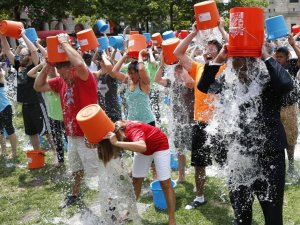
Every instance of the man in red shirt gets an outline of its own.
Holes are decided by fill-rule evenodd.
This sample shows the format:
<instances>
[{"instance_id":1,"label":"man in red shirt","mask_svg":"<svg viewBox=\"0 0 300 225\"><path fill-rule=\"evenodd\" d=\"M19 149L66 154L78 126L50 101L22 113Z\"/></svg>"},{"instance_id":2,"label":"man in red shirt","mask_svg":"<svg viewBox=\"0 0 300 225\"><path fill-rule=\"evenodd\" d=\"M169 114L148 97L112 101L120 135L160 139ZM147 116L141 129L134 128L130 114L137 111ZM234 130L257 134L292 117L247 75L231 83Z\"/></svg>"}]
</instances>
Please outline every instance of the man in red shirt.
<instances>
[{"instance_id":1,"label":"man in red shirt","mask_svg":"<svg viewBox=\"0 0 300 225\"><path fill-rule=\"evenodd\" d=\"M167 205L169 218L169 225L175 225L175 207L176 203L174 189L172 188L170 168L170 151L167 136L158 128L142 122L134 121L117 121L116 124L115 132L109 132L106 138L108 138L113 146L135 152L133 162L133 171L132 169L133 182L136 198L139 198L143 181L147 174L153 160L156 168L158 178L164 193ZM123 137L125 141L120 141Z\"/></svg>"},{"instance_id":2,"label":"man in red shirt","mask_svg":"<svg viewBox=\"0 0 300 225\"><path fill-rule=\"evenodd\" d=\"M65 201L60 207L63 208L74 203L79 200L80 184L85 171L87 175L95 175L99 170L99 163L96 150L88 149L87 151L84 141L84 135L76 120L77 113L84 107L90 104L97 104L97 90L96 81L93 75L88 71L82 58L78 52L70 45L67 34L58 34L58 40L68 57L70 61L57 63L55 65L60 76L51 79L47 81L47 74L52 69L53 65L46 63L41 72L36 78L34 86L35 90L40 92L51 91L59 93L63 111L63 116L67 137L68 135L68 154L70 170L71 170L74 181L72 185L72 195L68 196Z\"/></svg>"}]
</instances>

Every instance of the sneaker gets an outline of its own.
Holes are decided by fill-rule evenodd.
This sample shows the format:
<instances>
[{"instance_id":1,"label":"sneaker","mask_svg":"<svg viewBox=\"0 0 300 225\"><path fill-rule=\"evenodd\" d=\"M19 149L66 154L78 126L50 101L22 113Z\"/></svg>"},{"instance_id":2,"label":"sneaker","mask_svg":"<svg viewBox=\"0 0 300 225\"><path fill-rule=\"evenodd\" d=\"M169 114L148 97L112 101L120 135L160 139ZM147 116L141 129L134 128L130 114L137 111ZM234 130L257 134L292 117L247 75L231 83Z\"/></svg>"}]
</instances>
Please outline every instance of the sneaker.
<instances>
[{"instance_id":1,"label":"sneaker","mask_svg":"<svg viewBox=\"0 0 300 225\"><path fill-rule=\"evenodd\" d=\"M205 204L206 203L208 202L205 200L203 202L195 201L193 201L187 205L186 205L185 209L190 210L196 208Z\"/></svg>"},{"instance_id":2,"label":"sneaker","mask_svg":"<svg viewBox=\"0 0 300 225\"><path fill-rule=\"evenodd\" d=\"M67 197L64 201L60 206L61 209L62 207L62 209L71 205L72 205L80 200L80 197L79 196L69 195L71 196L67 196Z\"/></svg>"}]
</instances>

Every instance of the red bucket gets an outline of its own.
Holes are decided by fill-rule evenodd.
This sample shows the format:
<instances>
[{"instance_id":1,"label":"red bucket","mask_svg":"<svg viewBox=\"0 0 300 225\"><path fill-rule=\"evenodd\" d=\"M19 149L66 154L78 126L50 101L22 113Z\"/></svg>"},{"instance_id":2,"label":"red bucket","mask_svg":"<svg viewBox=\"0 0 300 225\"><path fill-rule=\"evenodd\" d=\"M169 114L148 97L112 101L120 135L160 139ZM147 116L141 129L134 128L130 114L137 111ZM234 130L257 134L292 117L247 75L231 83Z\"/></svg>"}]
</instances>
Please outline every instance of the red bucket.
<instances>
[{"instance_id":1,"label":"red bucket","mask_svg":"<svg viewBox=\"0 0 300 225\"><path fill-rule=\"evenodd\" d=\"M254 57L261 57L261 52L262 46L264 42L264 12L262 8L250 7L238 7L230 9L230 15L229 38L229 43L228 50L229 56Z\"/></svg>"},{"instance_id":2,"label":"red bucket","mask_svg":"<svg viewBox=\"0 0 300 225\"><path fill-rule=\"evenodd\" d=\"M12 37L16 39L19 39L21 34L21 29L25 28L24 27L22 22L13 21L9 20L2 20L0 23L0 34L5 36Z\"/></svg>"},{"instance_id":3,"label":"red bucket","mask_svg":"<svg viewBox=\"0 0 300 225\"><path fill-rule=\"evenodd\" d=\"M206 1L198 3L194 5L194 11L196 19L197 26L198 30L204 30L211 29L218 26L219 20L219 14L216 3L216 2L212 0L210 1Z\"/></svg>"},{"instance_id":4,"label":"red bucket","mask_svg":"<svg viewBox=\"0 0 300 225\"><path fill-rule=\"evenodd\" d=\"M170 39L164 40L162 43L162 47L164 59L164 62L168 65L176 64L178 61L178 60L174 54L175 53L173 53L176 48L180 42L181 41L177 38L172 38Z\"/></svg>"},{"instance_id":5,"label":"red bucket","mask_svg":"<svg viewBox=\"0 0 300 225\"><path fill-rule=\"evenodd\" d=\"M138 34L134 34L129 36L128 45L128 55L130 55L130 57L137 59L140 51L147 48L146 37L143 35Z\"/></svg>"},{"instance_id":6,"label":"red bucket","mask_svg":"<svg viewBox=\"0 0 300 225\"><path fill-rule=\"evenodd\" d=\"M113 132L115 127L114 124L99 105L95 104L92 104L87 106L80 110L77 114L76 119L85 136L89 142L89 143L94 144L95 144L99 143L108 132Z\"/></svg>"},{"instance_id":7,"label":"red bucket","mask_svg":"<svg viewBox=\"0 0 300 225\"><path fill-rule=\"evenodd\" d=\"M34 169L43 168L45 164L45 151L43 150L31 150L26 152L28 163L28 168L30 169Z\"/></svg>"},{"instance_id":8,"label":"red bucket","mask_svg":"<svg viewBox=\"0 0 300 225\"><path fill-rule=\"evenodd\" d=\"M291 28L293 35L294 35L298 34L300 31L300 26L299 25L295 25Z\"/></svg>"}]
</instances>

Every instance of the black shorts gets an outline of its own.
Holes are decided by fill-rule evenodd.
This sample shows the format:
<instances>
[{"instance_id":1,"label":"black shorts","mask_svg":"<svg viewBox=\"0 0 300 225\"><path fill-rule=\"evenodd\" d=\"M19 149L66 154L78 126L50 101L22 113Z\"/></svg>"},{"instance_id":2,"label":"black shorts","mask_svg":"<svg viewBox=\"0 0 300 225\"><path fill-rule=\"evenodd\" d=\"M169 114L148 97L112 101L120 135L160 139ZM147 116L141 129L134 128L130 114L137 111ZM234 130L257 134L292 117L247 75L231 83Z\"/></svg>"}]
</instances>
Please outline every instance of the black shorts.
<instances>
[{"instance_id":1,"label":"black shorts","mask_svg":"<svg viewBox=\"0 0 300 225\"><path fill-rule=\"evenodd\" d=\"M23 104L22 107L22 111L24 124L25 130L25 134L28 135L33 136L31 135L41 134L44 128L43 116L39 103L35 104Z\"/></svg>"},{"instance_id":2,"label":"black shorts","mask_svg":"<svg viewBox=\"0 0 300 225\"><path fill-rule=\"evenodd\" d=\"M210 146L205 144L207 139L207 134L205 130L207 124L199 122L198 122L192 126L192 144L191 165L194 166L200 166L200 167L212 165L211 151L211 147Z\"/></svg>"},{"instance_id":3,"label":"black shorts","mask_svg":"<svg viewBox=\"0 0 300 225\"><path fill-rule=\"evenodd\" d=\"M0 112L0 130L3 130L4 127L6 131L9 136L15 132L12 121L12 109L11 105L8 105L4 110Z\"/></svg>"}]
</instances>

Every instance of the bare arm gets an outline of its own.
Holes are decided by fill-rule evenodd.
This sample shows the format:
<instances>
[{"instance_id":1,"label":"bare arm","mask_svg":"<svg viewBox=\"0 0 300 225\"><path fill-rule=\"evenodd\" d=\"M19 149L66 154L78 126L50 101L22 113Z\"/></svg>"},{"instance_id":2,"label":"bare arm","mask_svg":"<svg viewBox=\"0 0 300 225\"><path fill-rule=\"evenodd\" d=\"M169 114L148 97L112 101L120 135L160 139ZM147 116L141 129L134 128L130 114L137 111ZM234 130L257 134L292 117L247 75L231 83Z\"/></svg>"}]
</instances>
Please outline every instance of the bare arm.
<instances>
[{"instance_id":1,"label":"bare arm","mask_svg":"<svg viewBox=\"0 0 300 225\"><path fill-rule=\"evenodd\" d=\"M145 68L142 55L148 52L144 49L139 52L138 61L138 69L139 75L142 81L145 85L150 85L150 78L145 69Z\"/></svg>"},{"instance_id":2,"label":"bare arm","mask_svg":"<svg viewBox=\"0 0 300 225\"><path fill-rule=\"evenodd\" d=\"M47 76L49 72L54 68L47 63L46 63L43 68L41 72L38 75L35 80L34 87L34 88L37 92L41 92L52 91L51 87L50 86L47 81Z\"/></svg>"},{"instance_id":3,"label":"bare arm","mask_svg":"<svg viewBox=\"0 0 300 225\"><path fill-rule=\"evenodd\" d=\"M121 81L122 81L127 77L126 74L120 72L120 70L123 64L128 56L127 57L127 53L125 53L121 59L121 60L118 61L114 66L112 70L112 71L111 75L117 79Z\"/></svg>"},{"instance_id":4,"label":"bare arm","mask_svg":"<svg viewBox=\"0 0 300 225\"><path fill-rule=\"evenodd\" d=\"M106 137L110 140L111 144L117 147L128 150L134 152L144 153L147 149L147 148L146 144L144 140L134 141L136 142L130 142L118 141L115 134L113 132L109 132Z\"/></svg>"},{"instance_id":5,"label":"bare arm","mask_svg":"<svg viewBox=\"0 0 300 225\"><path fill-rule=\"evenodd\" d=\"M39 71L44 67L44 63L41 63L39 64L30 70L27 74L29 77L36 78L38 74Z\"/></svg>"},{"instance_id":6,"label":"bare arm","mask_svg":"<svg viewBox=\"0 0 300 225\"><path fill-rule=\"evenodd\" d=\"M68 35L66 34L59 34L58 36L57 34L58 40L65 51L72 65L76 68L78 76L80 79L85 81L87 80L89 75L88 70L85 65L84 61L81 56L70 44L68 40Z\"/></svg>"},{"instance_id":7,"label":"bare arm","mask_svg":"<svg viewBox=\"0 0 300 225\"><path fill-rule=\"evenodd\" d=\"M36 46L40 51L45 58L47 55L47 51L40 43L40 39L38 39L35 43Z\"/></svg>"},{"instance_id":8,"label":"bare arm","mask_svg":"<svg viewBox=\"0 0 300 225\"><path fill-rule=\"evenodd\" d=\"M293 36L293 40L294 38L295 42L300 35L300 32L299 32Z\"/></svg>"},{"instance_id":9,"label":"bare arm","mask_svg":"<svg viewBox=\"0 0 300 225\"><path fill-rule=\"evenodd\" d=\"M167 83L167 79L162 77L163 73L164 63L163 57L163 53L162 52L161 57L160 65L159 67L157 71L156 70L155 78L155 82L158 83L158 84L163 86L166 87L168 82Z\"/></svg>"},{"instance_id":10,"label":"bare arm","mask_svg":"<svg viewBox=\"0 0 300 225\"><path fill-rule=\"evenodd\" d=\"M296 54L298 59L297 63L297 67L300 68L300 48L297 46L295 41L293 37L291 36L293 35L289 35L288 37L288 41L291 46L294 50Z\"/></svg>"},{"instance_id":11,"label":"bare arm","mask_svg":"<svg viewBox=\"0 0 300 225\"><path fill-rule=\"evenodd\" d=\"M27 46L31 54L32 61L35 66L39 64L39 58L38 54L37 49L33 43L28 39L25 33L25 29L22 29L21 34L21 35Z\"/></svg>"},{"instance_id":12,"label":"bare arm","mask_svg":"<svg viewBox=\"0 0 300 225\"><path fill-rule=\"evenodd\" d=\"M223 17L220 17L219 22L219 26L218 26L220 33L221 31L222 36L225 41L225 43L228 43L229 41L229 34L226 32L225 27L225 21Z\"/></svg>"},{"instance_id":13,"label":"bare arm","mask_svg":"<svg viewBox=\"0 0 300 225\"><path fill-rule=\"evenodd\" d=\"M155 66L159 65L158 64L158 63L155 59L153 53L152 48L149 48L148 51L150 62L152 64Z\"/></svg>"},{"instance_id":14,"label":"bare arm","mask_svg":"<svg viewBox=\"0 0 300 225\"><path fill-rule=\"evenodd\" d=\"M8 42L6 37L2 35L0 35L1 43L2 48L4 53L8 58L10 62L10 64L14 65L14 60L15 56L11 50Z\"/></svg>"},{"instance_id":15,"label":"bare arm","mask_svg":"<svg viewBox=\"0 0 300 225\"><path fill-rule=\"evenodd\" d=\"M191 71L192 67L192 64L193 60L188 56L185 53L189 45L189 44L192 40L197 34L196 22L195 24L194 22L192 32L177 46L174 52L174 55L180 60L180 64L188 71Z\"/></svg>"}]
</instances>

